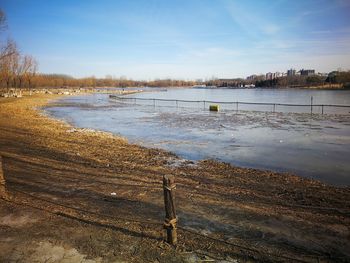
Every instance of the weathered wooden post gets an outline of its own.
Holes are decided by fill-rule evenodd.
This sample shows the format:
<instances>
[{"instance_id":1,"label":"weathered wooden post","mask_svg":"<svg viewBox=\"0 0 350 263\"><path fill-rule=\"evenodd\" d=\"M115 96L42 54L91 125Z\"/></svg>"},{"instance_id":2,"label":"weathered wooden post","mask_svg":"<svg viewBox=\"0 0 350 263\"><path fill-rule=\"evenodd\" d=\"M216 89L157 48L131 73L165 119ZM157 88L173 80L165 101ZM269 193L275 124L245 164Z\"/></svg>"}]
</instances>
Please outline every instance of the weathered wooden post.
<instances>
[{"instance_id":1,"label":"weathered wooden post","mask_svg":"<svg viewBox=\"0 0 350 263\"><path fill-rule=\"evenodd\" d=\"M177 225L177 221L175 205L175 187L176 189L175 179L173 175L164 175L163 178L164 199L165 209L165 216L164 227L166 230L167 238L167 242L172 245L176 245L177 243L177 234L176 229Z\"/></svg>"},{"instance_id":2,"label":"weathered wooden post","mask_svg":"<svg viewBox=\"0 0 350 263\"><path fill-rule=\"evenodd\" d=\"M3 174L2 161L2 157L0 154L0 185L4 185L5 184L5 180Z\"/></svg>"},{"instance_id":3,"label":"weathered wooden post","mask_svg":"<svg viewBox=\"0 0 350 263\"><path fill-rule=\"evenodd\" d=\"M3 173L2 162L2 157L0 154L0 196L4 198L7 198L7 194L5 185L5 181Z\"/></svg>"}]
</instances>

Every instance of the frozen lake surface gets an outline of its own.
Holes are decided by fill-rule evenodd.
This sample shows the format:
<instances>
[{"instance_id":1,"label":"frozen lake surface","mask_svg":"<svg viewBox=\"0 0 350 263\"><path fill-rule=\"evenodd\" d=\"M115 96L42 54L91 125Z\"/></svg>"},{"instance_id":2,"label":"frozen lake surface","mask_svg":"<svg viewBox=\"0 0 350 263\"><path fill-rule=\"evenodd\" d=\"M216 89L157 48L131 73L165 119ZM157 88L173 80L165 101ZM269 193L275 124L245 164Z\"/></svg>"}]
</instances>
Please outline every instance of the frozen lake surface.
<instances>
[{"instance_id":1,"label":"frozen lake surface","mask_svg":"<svg viewBox=\"0 0 350 263\"><path fill-rule=\"evenodd\" d=\"M332 184L346 186L350 186L350 114L343 109L326 109L326 114L322 115L315 109L316 114L307 113L310 109L299 109L294 112L289 112L284 109L276 109L283 111L273 113L270 109L242 108L238 111L225 107L219 112L210 112L202 104L186 103L177 105L166 102L142 102L134 104L133 99L128 102L111 99L105 94L65 97L46 109L49 114L57 118L65 120L78 127L89 128L112 132L128 138L130 142L137 143L145 146L165 149L173 152L186 159L197 160L210 158L228 162L234 165L294 173L303 176L320 180ZM304 104L309 104L312 95L314 104L333 104L350 105L350 91L312 90L298 90L284 89L280 90L242 89L237 90L219 89L215 90L205 89L169 89L165 92L149 92L134 94L127 97L196 100L262 102Z\"/></svg>"}]
</instances>

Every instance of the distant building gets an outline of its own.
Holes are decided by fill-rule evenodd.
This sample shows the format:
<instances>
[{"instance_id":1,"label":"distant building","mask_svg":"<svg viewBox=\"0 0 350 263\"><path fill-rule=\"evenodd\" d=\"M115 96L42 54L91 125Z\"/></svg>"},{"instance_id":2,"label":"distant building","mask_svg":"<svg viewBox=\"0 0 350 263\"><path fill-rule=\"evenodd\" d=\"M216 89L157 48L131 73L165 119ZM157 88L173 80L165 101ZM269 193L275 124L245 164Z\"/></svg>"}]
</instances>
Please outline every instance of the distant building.
<instances>
[{"instance_id":1,"label":"distant building","mask_svg":"<svg viewBox=\"0 0 350 263\"><path fill-rule=\"evenodd\" d=\"M294 69L290 69L288 70L287 71L287 76L295 76L296 74L296 70Z\"/></svg>"},{"instance_id":2,"label":"distant building","mask_svg":"<svg viewBox=\"0 0 350 263\"><path fill-rule=\"evenodd\" d=\"M254 74L249 76L246 78L246 79L250 81L254 81L257 77L258 76Z\"/></svg>"},{"instance_id":3,"label":"distant building","mask_svg":"<svg viewBox=\"0 0 350 263\"><path fill-rule=\"evenodd\" d=\"M277 72L275 72L275 77L278 78L283 76L283 73Z\"/></svg>"},{"instance_id":4,"label":"distant building","mask_svg":"<svg viewBox=\"0 0 350 263\"><path fill-rule=\"evenodd\" d=\"M329 73L324 73L318 72L317 75L323 77L327 77Z\"/></svg>"},{"instance_id":5,"label":"distant building","mask_svg":"<svg viewBox=\"0 0 350 263\"><path fill-rule=\"evenodd\" d=\"M261 81L266 79L265 76L266 75L258 75L254 74L249 76L246 78L246 80L251 82L256 81Z\"/></svg>"},{"instance_id":6,"label":"distant building","mask_svg":"<svg viewBox=\"0 0 350 263\"><path fill-rule=\"evenodd\" d=\"M272 80L280 77L283 75L279 72L274 72L276 73L267 72L269 73L266 73L265 79L268 80Z\"/></svg>"},{"instance_id":7,"label":"distant building","mask_svg":"<svg viewBox=\"0 0 350 263\"><path fill-rule=\"evenodd\" d=\"M315 75L315 70L311 69L301 69L300 71L300 75L304 76L308 76Z\"/></svg>"},{"instance_id":8,"label":"distant building","mask_svg":"<svg viewBox=\"0 0 350 263\"><path fill-rule=\"evenodd\" d=\"M266 78L266 80L270 80L274 79L274 73L269 72L267 73L266 74L265 80Z\"/></svg>"}]
</instances>

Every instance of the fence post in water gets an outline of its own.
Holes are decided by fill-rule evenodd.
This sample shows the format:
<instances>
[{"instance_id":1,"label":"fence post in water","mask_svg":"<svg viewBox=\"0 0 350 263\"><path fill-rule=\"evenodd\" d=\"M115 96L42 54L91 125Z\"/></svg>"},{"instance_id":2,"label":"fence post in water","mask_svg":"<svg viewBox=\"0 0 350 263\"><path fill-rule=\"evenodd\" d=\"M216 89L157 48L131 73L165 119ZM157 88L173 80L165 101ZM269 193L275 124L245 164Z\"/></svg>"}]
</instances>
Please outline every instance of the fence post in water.
<instances>
[{"instance_id":1,"label":"fence post in water","mask_svg":"<svg viewBox=\"0 0 350 263\"><path fill-rule=\"evenodd\" d=\"M236 102L236 110L238 113L238 102Z\"/></svg>"},{"instance_id":2,"label":"fence post in water","mask_svg":"<svg viewBox=\"0 0 350 263\"><path fill-rule=\"evenodd\" d=\"M322 105L321 109L322 107L322 116L324 113L324 105Z\"/></svg>"},{"instance_id":3,"label":"fence post in water","mask_svg":"<svg viewBox=\"0 0 350 263\"><path fill-rule=\"evenodd\" d=\"M155 99L153 99L153 105L155 108Z\"/></svg>"},{"instance_id":4,"label":"fence post in water","mask_svg":"<svg viewBox=\"0 0 350 263\"><path fill-rule=\"evenodd\" d=\"M276 104L274 104L273 107L273 112L275 112Z\"/></svg>"},{"instance_id":5,"label":"fence post in water","mask_svg":"<svg viewBox=\"0 0 350 263\"><path fill-rule=\"evenodd\" d=\"M175 206L175 190L176 186L175 183L175 179L173 175L164 175L163 178L164 199L165 209L165 216L164 227L166 230L167 238L167 242L172 245L176 245L177 243L177 231L176 233L177 220Z\"/></svg>"},{"instance_id":6,"label":"fence post in water","mask_svg":"<svg viewBox=\"0 0 350 263\"><path fill-rule=\"evenodd\" d=\"M311 115L313 112L313 96L311 96Z\"/></svg>"},{"instance_id":7,"label":"fence post in water","mask_svg":"<svg viewBox=\"0 0 350 263\"><path fill-rule=\"evenodd\" d=\"M204 99L203 104L203 109L205 110L206 101Z\"/></svg>"}]
</instances>

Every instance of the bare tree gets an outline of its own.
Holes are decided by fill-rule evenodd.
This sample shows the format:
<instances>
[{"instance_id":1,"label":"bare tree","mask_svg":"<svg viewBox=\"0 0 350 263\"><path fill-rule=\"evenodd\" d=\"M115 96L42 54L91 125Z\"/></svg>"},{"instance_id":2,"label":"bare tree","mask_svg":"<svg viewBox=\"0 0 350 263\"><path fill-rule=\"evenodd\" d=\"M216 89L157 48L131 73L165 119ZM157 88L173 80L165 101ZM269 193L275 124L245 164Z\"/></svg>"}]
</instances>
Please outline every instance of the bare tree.
<instances>
[{"instance_id":1,"label":"bare tree","mask_svg":"<svg viewBox=\"0 0 350 263\"><path fill-rule=\"evenodd\" d=\"M6 44L0 46L0 61L1 61L12 55L14 55L17 51L18 53L17 47L14 41L9 39L6 43Z\"/></svg>"},{"instance_id":2,"label":"bare tree","mask_svg":"<svg viewBox=\"0 0 350 263\"><path fill-rule=\"evenodd\" d=\"M7 40L7 42L5 43L0 43L0 79L2 83L6 83L7 90L9 90L11 84L11 80L13 80L15 68L18 63L19 53L16 46L15 42L11 40ZM0 8L0 37L3 31L4 32L7 27L6 21L6 17L3 11Z\"/></svg>"},{"instance_id":3,"label":"bare tree","mask_svg":"<svg viewBox=\"0 0 350 263\"><path fill-rule=\"evenodd\" d=\"M19 62L16 68L16 71L15 71L17 82L18 80L17 86L21 89L26 76L28 73L32 65L32 57L30 56L23 56L25 57L20 57Z\"/></svg>"},{"instance_id":4,"label":"bare tree","mask_svg":"<svg viewBox=\"0 0 350 263\"><path fill-rule=\"evenodd\" d=\"M19 51L16 44L13 40L8 40L4 43L0 43L0 84L5 84L8 93L11 87L16 88L23 88L26 82L28 83L28 87L31 88L32 87L33 79L36 75L38 64L36 60L32 56L26 55L27 56L22 56ZM3 11L0 8L0 34L4 32L7 27L6 21L6 17ZM5 39L0 35L1 39Z\"/></svg>"},{"instance_id":5,"label":"bare tree","mask_svg":"<svg viewBox=\"0 0 350 263\"><path fill-rule=\"evenodd\" d=\"M12 40L8 40L5 44L0 43L0 61L4 59L8 56L11 56L14 52L15 48L15 44ZM6 17L3 11L0 8L0 33L4 32L7 28Z\"/></svg>"},{"instance_id":6,"label":"bare tree","mask_svg":"<svg viewBox=\"0 0 350 263\"><path fill-rule=\"evenodd\" d=\"M27 65L26 69L27 69L24 74L24 78L28 83L28 88L31 89L33 85L33 79L34 79L37 72L38 67L38 63L35 59L34 57L30 56L25 56L25 59L24 59Z\"/></svg>"},{"instance_id":7,"label":"bare tree","mask_svg":"<svg viewBox=\"0 0 350 263\"><path fill-rule=\"evenodd\" d=\"M5 31L3 30L7 29L6 17L4 12L0 9L0 31Z\"/></svg>"},{"instance_id":8,"label":"bare tree","mask_svg":"<svg viewBox=\"0 0 350 263\"><path fill-rule=\"evenodd\" d=\"M1 57L0 62L0 75L2 82L6 83L7 90L9 90L11 84L14 84L16 71L18 66L20 56L15 43L12 41L8 41L5 55Z\"/></svg>"}]
</instances>

